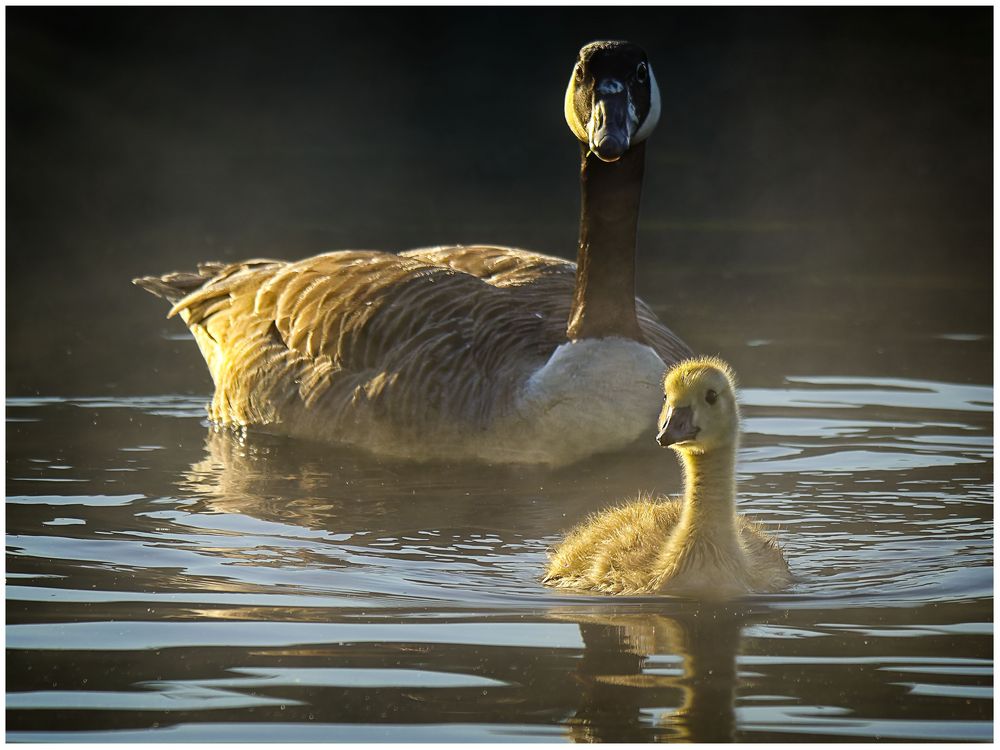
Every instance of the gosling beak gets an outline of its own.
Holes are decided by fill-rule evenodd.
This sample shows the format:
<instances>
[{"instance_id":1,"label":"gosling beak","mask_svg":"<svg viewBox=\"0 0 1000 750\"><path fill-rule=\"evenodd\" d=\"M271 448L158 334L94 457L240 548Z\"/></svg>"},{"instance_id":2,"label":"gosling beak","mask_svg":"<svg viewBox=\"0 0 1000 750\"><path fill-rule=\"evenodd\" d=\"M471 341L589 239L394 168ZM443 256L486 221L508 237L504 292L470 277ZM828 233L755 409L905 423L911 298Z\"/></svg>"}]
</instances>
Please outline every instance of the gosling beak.
<instances>
[{"instance_id":1,"label":"gosling beak","mask_svg":"<svg viewBox=\"0 0 1000 750\"><path fill-rule=\"evenodd\" d=\"M630 120L629 94L627 88L616 80L605 80L596 87L587 130L590 150L604 162L614 162L621 158L630 146L634 125Z\"/></svg>"},{"instance_id":2,"label":"gosling beak","mask_svg":"<svg viewBox=\"0 0 1000 750\"><path fill-rule=\"evenodd\" d=\"M698 433L700 429L693 424L693 409L689 406L669 409L666 419L657 437L657 441L660 446L666 447L693 439Z\"/></svg>"}]
</instances>

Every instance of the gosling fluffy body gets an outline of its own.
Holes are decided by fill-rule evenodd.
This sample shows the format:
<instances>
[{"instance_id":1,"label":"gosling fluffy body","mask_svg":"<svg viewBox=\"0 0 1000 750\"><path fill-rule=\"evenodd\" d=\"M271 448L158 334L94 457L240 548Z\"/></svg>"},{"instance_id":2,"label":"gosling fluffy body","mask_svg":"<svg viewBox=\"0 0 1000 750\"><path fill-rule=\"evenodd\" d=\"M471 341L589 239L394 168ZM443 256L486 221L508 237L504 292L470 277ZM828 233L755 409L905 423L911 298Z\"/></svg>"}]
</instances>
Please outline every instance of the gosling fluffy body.
<instances>
[{"instance_id":1,"label":"gosling fluffy body","mask_svg":"<svg viewBox=\"0 0 1000 750\"><path fill-rule=\"evenodd\" d=\"M676 451L684 469L685 492L681 499L654 499L647 497L595 514L569 534L553 553L543 582L554 587L618 594L669 593L721 599L753 592L775 592L787 587L793 579L778 544L764 533L758 524L736 513L735 461L739 435L739 412L734 375L726 363L716 358L699 358L681 362L666 375L664 405L660 417L658 442Z\"/></svg>"}]
</instances>

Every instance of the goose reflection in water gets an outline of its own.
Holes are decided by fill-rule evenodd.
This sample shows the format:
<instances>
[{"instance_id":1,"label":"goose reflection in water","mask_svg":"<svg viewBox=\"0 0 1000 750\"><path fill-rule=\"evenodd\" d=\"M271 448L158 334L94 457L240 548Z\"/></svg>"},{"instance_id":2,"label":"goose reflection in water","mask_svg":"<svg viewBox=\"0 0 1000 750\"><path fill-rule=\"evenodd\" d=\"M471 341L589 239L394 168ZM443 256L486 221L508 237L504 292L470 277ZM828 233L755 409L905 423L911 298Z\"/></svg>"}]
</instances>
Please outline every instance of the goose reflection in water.
<instances>
[{"instance_id":1,"label":"goose reflection in water","mask_svg":"<svg viewBox=\"0 0 1000 750\"><path fill-rule=\"evenodd\" d=\"M192 510L203 507L210 512L241 514L269 522L292 524L309 529L345 533L360 529L383 532L425 529L483 530L485 520L490 530L510 529L514 536L542 540L566 524L566 517L585 514L598 498L635 492L635 475L660 477L659 482L676 484L680 479L677 467L660 459L662 450L652 442L627 455L604 456L560 472L528 466L416 463L379 458L354 448L323 445L252 432L242 436L223 428L212 428L205 437L205 453L176 481L181 494L197 498ZM531 572L530 589L537 592L536 579L544 564L541 553L537 569Z\"/></svg>"},{"instance_id":2,"label":"goose reflection in water","mask_svg":"<svg viewBox=\"0 0 1000 750\"><path fill-rule=\"evenodd\" d=\"M223 428L212 428L205 438L205 455L178 479L178 488L211 512L241 514L265 521L336 533L349 533L358 529L389 533L432 528L482 527L485 501L497 513L489 517L495 521L509 516L512 526L518 517L512 506L534 504L540 489L552 475L540 470L513 471L505 467L472 466L465 464L420 464L375 458L356 449L333 447L254 433L242 436ZM551 524L532 529L539 534L549 533Z\"/></svg>"}]
</instances>

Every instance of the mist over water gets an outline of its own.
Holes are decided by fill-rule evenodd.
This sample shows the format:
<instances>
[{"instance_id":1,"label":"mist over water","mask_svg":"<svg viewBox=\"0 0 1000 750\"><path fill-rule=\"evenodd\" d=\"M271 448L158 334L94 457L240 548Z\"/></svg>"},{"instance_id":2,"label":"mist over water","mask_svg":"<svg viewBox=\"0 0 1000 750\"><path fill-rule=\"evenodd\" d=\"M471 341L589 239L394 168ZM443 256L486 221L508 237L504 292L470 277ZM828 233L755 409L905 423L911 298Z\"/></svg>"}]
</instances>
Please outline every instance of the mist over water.
<instances>
[{"instance_id":1,"label":"mist over water","mask_svg":"<svg viewBox=\"0 0 1000 750\"><path fill-rule=\"evenodd\" d=\"M7 12L7 740L273 741L991 739L993 730L992 42L990 9L861 9L590 9L108 9L10 8ZM744 439L739 458L740 506L780 540L798 581L790 592L713 607L670 597L611 598L558 594L539 585L547 549L589 513L641 491L675 493L681 484L674 456L648 442L562 470L390 462L346 448L213 431L203 419L212 384L194 342L162 302L129 284L133 276L192 268L197 261L301 257L338 248L399 249L449 243L498 243L574 257L578 215L578 149L562 118L562 95L579 45L598 37L627 38L646 47L663 94L663 118L648 147L639 241L639 292L696 351L725 356L743 383Z\"/></svg>"},{"instance_id":2,"label":"mist over water","mask_svg":"<svg viewBox=\"0 0 1000 750\"><path fill-rule=\"evenodd\" d=\"M717 303L736 292L750 315L776 314L788 321L830 296L863 317L872 306L891 325L865 276L876 269L926 285L909 308L889 310L891 318L932 315L946 333L970 318L988 322L991 248L991 33L987 9L626 9L600 20L588 9L16 9L8 13L8 393L22 395L75 393L148 393L149 369L131 366L140 360L169 375L164 385L201 394L209 385L199 358L186 343L167 349L150 331L178 334L154 301L126 283L135 276L189 268L199 261L270 257L293 259L338 248L398 249L449 243L501 243L575 258L578 213L577 146L562 117L562 95L579 45L596 37L626 37L646 47L664 95L662 122L650 141L640 228L640 292L670 308L670 321L690 338L687 310L693 295ZM942 297L941 286L955 290L957 279L978 281L982 294ZM775 267L795 270L791 283L776 289L770 271ZM734 289L724 288L735 263L750 268ZM719 348L722 331L691 342L698 348Z\"/></svg>"}]
</instances>

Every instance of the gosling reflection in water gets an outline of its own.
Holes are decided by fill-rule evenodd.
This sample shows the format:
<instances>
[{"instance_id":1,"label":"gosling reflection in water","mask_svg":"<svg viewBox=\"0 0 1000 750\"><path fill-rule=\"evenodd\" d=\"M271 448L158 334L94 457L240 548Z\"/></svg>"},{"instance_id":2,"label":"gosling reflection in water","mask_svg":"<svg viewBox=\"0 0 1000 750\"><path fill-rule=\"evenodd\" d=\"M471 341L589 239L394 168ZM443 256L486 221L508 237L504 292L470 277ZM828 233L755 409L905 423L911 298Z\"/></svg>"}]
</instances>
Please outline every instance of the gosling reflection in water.
<instances>
[{"instance_id":1,"label":"gosling reflection in water","mask_svg":"<svg viewBox=\"0 0 1000 750\"><path fill-rule=\"evenodd\" d=\"M579 622L585 649L576 677L583 687L580 707L568 722L570 739L580 742L619 742L662 741L727 742L735 739L736 723L734 709L737 679L736 661L746 616L724 608L704 607L697 611L679 614L567 614L556 618ZM649 713L659 713L654 721Z\"/></svg>"}]
</instances>

